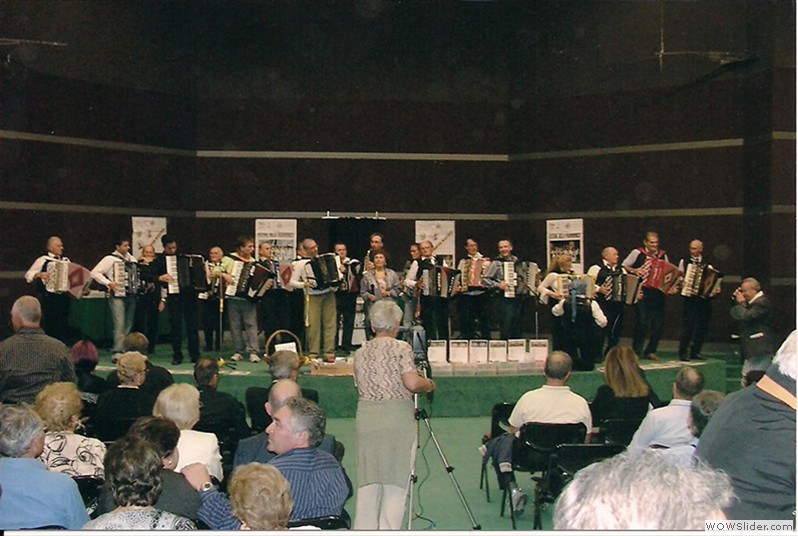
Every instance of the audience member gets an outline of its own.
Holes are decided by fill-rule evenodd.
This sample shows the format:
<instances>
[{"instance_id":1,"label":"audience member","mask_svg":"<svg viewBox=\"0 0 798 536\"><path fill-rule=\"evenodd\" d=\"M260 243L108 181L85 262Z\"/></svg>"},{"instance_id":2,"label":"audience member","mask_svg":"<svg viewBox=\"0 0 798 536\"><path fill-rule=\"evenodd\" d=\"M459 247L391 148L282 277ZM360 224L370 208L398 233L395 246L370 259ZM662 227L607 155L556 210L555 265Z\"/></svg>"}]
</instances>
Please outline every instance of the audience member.
<instances>
[{"instance_id":1,"label":"audience member","mask_svg":"<svg viewBox=\"0 0 798 536\"><path fill-rule=\"evenodd\" d=\"M326 418L322 409L314 403L305 399L295 397L288 400L285 405L274 413L274 422L268 427L269 441L268 448L278 455L267 463L277 468L290 483L294 503L290 520L295 521L319 517L341 515L347 495L347 485L341 465L331 454L320 451L318 447L325 430ZM194 464L183 469L187 479L200 492L201 504L197 517L214 530L238 530L241 524L233 515L230 504L212 485L206 468L200 464Z\"/></svg>"},{"instance_id":2,"label":"audience member","mask_svg":"<svg viewBox=\"0 0 798 536\"><path fill-rule=\"evenodd\" d=\"M241 523L240 530L255 530L264 531L281 530L286 529L293 506L289 483L275 467L258 463L250 463L239 468L235 471L229 485L230 502L233 514Z\"/></svg>"},{"instance_id":3,"label":"audience member","mask_svg":"<svg viewBox=\"0 0 798 536\"><path fill-rule=\"evenodd\" d=\"M171 374L166 368L156 365L147 359L145 363L146 369L146 375L145 380L140 388L153 394L153 400L164 389L175 382ZM133 332L123 337L122 342L123 352L139 352L147 358L150 344L146 336L139 332ZM108 381L111 386L115 386L119 384L119 379L116 371L112 371L108 376Z\"/></svg>"},{"instance_id":4,"label":"audience member","mask_svg":"<svg viewBox=\"0 0 798 536\"><path fill-rule=\"evenodd\" d=\"M44 423L31 407L24 405L0 405L0 487L2 494L0 501L0 530L18 530L52 526L73 530L79 530L89 519L76 483L66 474L48 471L43 463L37 459L42 454L45 438Z\"/></svg>"},{"instance_id":5,"label":"audience member","mask_svg":"<svg viewBox=\"0 0 798 536\"><path fill-rule=\"evenodd\" d=\"M74 367L77 379L77 387L81 394L81 398L86 404L90 404L92 411L96 403L99 395L111 389L111 385L104 379L94 374L94 372L99 361L99 356L96 346L90 341L86 340L82 340L75 343L72 348L70 357ZM84 414L88 414L85 410L84 406Z\"/></svg>"},{"instance_id":6,"label":"audience member","mask_svg":"<svg viewBox=\"0 0 798 536\"><path fill-rule=\"evenodd\" d=\"M15 334L0 344L0 402L14 403L23 402L32 404L37 394L48 384L60 381L68 381L75 382L77 378L67 348L62 342L47 335L40 326L42 312L40 302L33 296L22 296L14 302L11 311L11 320Z\"/></svg>"},{"instance_id":7,"label":"audience member","mask_svg":"<svg viewBox=\"0 0 798 536\"><path fill-rule=\"evenodd\" d=\"M566 352L554 351L547 357L544 370L545 384L538 389L527 392L517 402L509 418L509 433L493 439L484 446L483 455L485 460L492 458L501 486L510 486L512 506L518 516L523 512L526 501L526 496L516 482L512 469L512 444L521 427L526 423L532 422L557 424L584 423L588 440L592 425L592 418L587 400L571 391L567 384L571 376L572 360Z\"/></svg>"},{"instance_id":8,"label":"audience member","mask_svg":"<svg viewBox=\"0 0 798 536\"><path fill-rule=\"evenodd\" d=\"M723 507L729 519L794 520L796 505L796 371L798 364L796 356L796 334L794 330L781 346L766 373L757 383L730 395L713 416L703 433L696 454L698 458L729 475L738 501Z\"/></svg>"},{"instance_id":9,"label":"audience member","mask_svg":"<svg viewBox=\"0 0 798 536\"><path fill-rule=\"evenodd\" d=\"M607 419L635 419L642 420L645 416L649 409L651 389L645 379L639 366L638 357L630 346L616 346L609 350L606 356L604 366L604 376L605 384L599 387L591 404L591 409L593 421L598 424Z\"/></svg>"},{"instance_id":10,"label":"audience member","mask_svg":"<svg viewBox=\"0 0 798 536\"><path fill-rule=\"evenodd\" d=\"M197 431L192 429L200 419L200 393L194 386L187 384L174 384L161 392L156 401L152 414L159 417L164 417L174 422L180 430L180 438L178 442L178 450L180 454L180 458L174 470L179 471L187 465L197 462L206 465L211 475L221 482L224 476L221 461L221 456L217 437L212 433Z\"/></svg>"},{"instance_id":11,"label":"audience member","mask_svg":"<svg viewBox=\"0 0 798 536\"><path fill-rule=\"evenodd\" d=\"M154 505L162 491L162 460L154 445L147 441L134 437L125 437L115 442L109 447L105 460L107 483L114 501L117 507L112 511L101 515L83 526L88 530L196 530L194 523L190 520L171 513L156 509Z\"/></svg>"},{"instance_id":12,"label":"audience member","mask_svg":"<svg viewBox=\"0 0 798 536\"><path fill-rule=\"evenodd\" d=\"M234 428L238 439L248 437L250 429L246 422L244 405L230 394L217 390L220 379L219 368L216 360L209 358L200 358L195 365L193 377L200 394L200 421L197 428L204 429L209 426L213 428L217 423L227 428Z\"/></svg>"},{"instance_id":13,"label":"audience member","mask_svg":"<svg viewBox=\"0 0 798 536\"><path fill-rule=\"evenodd\" d=\"M120 438L135 419L152 414L154 398L150 392L139 389L146 377L146 358L138 352L127 352L119 356L117 364L117 371L121 383L115 388L100 395L95 409L93 421L99 437L104 440L110 441Z\"/></svg>"},{"instance_id":14,"label":"audience member","mask_svg":"<svg viewBox=\"0 0 798 536\"><path fill-rule=\"evenodd\" d=\"M178 441L180 437L180 429L171 421L161 417L148 416L140 418L130 427L127 436L141 439L149 442L154 446L162 462L161 476L162 480L162 491L153 506L158 509L186 518L195 519L199 505L199 495L189 484L182 474L174 471L179 460ZM107 483L101 491L97 513L101 514L113 511L116 507L114 500Z\"/></svg>"},{"instance_id":15,"label":"audience member","mask_svg":"<svg viewBox=\"0 0 798 536\"><path fill-rule=\"evenodd\" d=\"M591 465L578 472L561 494L556 504L553 518L555 530L579 531L646 530L670 531L685 530L705 530L704 520L725 520L722 509L728 507L734 498L728 476L705 466L689 467L673 465L661 451L647 450L635 453L628 452Z\"/></svg>"},{"instance_id":16,"label":"audience member","mask_svg":"<svg viewBox=\"0 0 798 536\"><path fill-rule=\"evenodd\" d=\"M690 443L694 439L689 427L688 419L690 411L690 401L704 389L704 375L697 369L686 365L680 370L674 383L672 392L673 398L667 406L653 410L645 417L629 445L629 449L643 449L651 446L666 447L673 447Z\"/></svg>"},{"instance_id":17,"label":"audience member","mask_svg":"<svg viewBox=\"0 0 798 536\"><path fill-rule=\"evenodd\" d=\"M36 397L35 410L44 422L46 432L43 451L39 458L50 471L62 472L71 476L88 476L100 479L104 478L103 458L106 452L105 444L98 439L86 437L75 432L81 425L80 416L83 403L76 385L70 382L56 382L45 387Z\"/></svg>"},{"instance_id":18,"label":"audience member","mask_svg":"<svg viewBox=\"0 0 798 536\"><path fill-rule=\"evenodd\" d=\"M701 436L709 421L712 416L725 400L725 395L719 392L711 390L703 390L692 399L690 406L690 411L688 419L688 427L694 439L689 443L663 450L669 458L675 462L687 466L693 465L695 458L694 456Z\"/></svg>"}]
</instances>

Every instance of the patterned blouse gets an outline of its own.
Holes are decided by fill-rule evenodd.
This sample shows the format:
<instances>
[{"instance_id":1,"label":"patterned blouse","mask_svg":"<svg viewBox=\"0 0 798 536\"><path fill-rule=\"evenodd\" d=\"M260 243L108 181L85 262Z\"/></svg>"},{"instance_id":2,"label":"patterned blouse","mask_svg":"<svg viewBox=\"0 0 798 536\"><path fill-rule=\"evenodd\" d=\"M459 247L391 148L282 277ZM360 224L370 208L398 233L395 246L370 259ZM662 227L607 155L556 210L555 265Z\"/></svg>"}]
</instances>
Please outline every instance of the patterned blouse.
<instances>
[{"instance_id":1,"label":"patterned blouse","mask_svg":"<svg viewBox=\"0 0 798 536\"><path fill-rule=\"evenodd\" d=\"M158 510L154 508L144 508L146 509L114 511L102 515L95 519L88 522L83 528L87 530L197 530L195 524L189 519L167 512Z\"/></svg>"},{"instance_id":2,"label":"patterned blouse","mask_svg":"<svg viewBox=\"0 0 798 536\"><path fill-rule=\"evenodd\" d=\"M412 399L413 394L405 387L402 381L402 373L415 371L412 347L405 342L388 337L377 337L367 342L355 353L354 362L354 378L359 394L359 400L370 402L397 399Z\"/></svg>"},{"instance_id":3,"label":"patterned blouse","mask_svg":"<svg viewBox=\"0 0 798 536\"><path fill-rule=\"evenodd\" d=\"M106 446L102 441L70 432L48 432L45 436L44 449L39 458L50 471L61 472L71 476L88 476L103 479L104 475L103 461L106 451Z\"/></svg>"}]
</instances>

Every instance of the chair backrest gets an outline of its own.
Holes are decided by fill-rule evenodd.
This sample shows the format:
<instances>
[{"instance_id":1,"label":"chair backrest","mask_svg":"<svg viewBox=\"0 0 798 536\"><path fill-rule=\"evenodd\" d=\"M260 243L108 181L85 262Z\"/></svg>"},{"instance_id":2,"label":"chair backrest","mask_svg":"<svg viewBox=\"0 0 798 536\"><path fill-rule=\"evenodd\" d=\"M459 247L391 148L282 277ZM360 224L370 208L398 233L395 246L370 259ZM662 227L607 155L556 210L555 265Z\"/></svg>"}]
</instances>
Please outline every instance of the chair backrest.
<instances>
[{"instance_id":1,"label":"chair backrest","mask_svg":"<svg viewBox=\"0 0 798 536\"><path fill-rule=\"evenodd\" d=\"M303 526L312 526L317 527L323 530L348 530L350 527L346 519L342 516L326 516L324 517L312 518L308 519L292 521L288 523L288 529Z\"/></svg>"},{"instance_id":2,"label":"chair backrest","mask_svg":"<svg viewBox=\"0 0 798 536\"><path fill-rule=\"evenodd\" d=\"M623 445L609 444L561 444L557 448L550 461L566 474L572 477L576 472L587 466L604 459L612 457L622 452L626 449Z\"/></svg>"},{"instance_id":3,"label":"chair backrest","mask_svg":"<svg viewBox=\"0 0 798 536\"><path fill-rule=\"evenodd\" d=\"M501 402L503 403L498 403L493 406L491 416L491 427L490 438L496 438L503 434L509 426L509 418L516 404L514 403Z\"/></svg>"},{"instance_id":4,"label":"chair backrest","mask_svg":"<svg viewBox=\"0 0 798 536\"><path fill-rule=\"evenodd\" d=\"M570 423L562 424L530 422L523 425L520 430L518 439L513 444L513 466L515 470L524 471L544 471L548 469L550 456L560 444L584 443L587 432L586 426L582 423Z\"/></svg>"},{"instance_id":5,"label":"chair backrest","mask_svg":"<svg viewBox=\"0 0 798 536\"><path fill-rule=\"evenodd\" d=\"M87 511L90 517L94 519L99 503L99 498L104 481L103 479L87 476L73 476L72 478L77 485Z\"/></svg>"},{"instance_id":6,"label":"chair backrest","mask_svg":"<svg viewBox=\"0 0 798 536\"><path fill-rule=\"evenodd\" d=\"M599 426L602 435L604 439L604 443L618 445L628 446L637 430L642 422L642 418L638 419L608 419L601 422Z\"/></svg>"},{"instance_id":7,"label":"chair backrest","mask_svg":"<svg viewBox=\"0 0 798 536\"><path fill-rule=\"evenodd\" d=\"M112 442L124 436L132 425L139 417L132 418L112 419L94 419L91 424L87 429L87 434L106 442Z\"/></svg>"},{"instance_id":8,"label":"chair backrest","mask_svg":"<svg viewBox=\"0 0 798 536\"><path fill-rule=\"evenodd\" d=\"M234 457L240 438L236 429L229 421L222 421L210 420L204 421L200 420L194 427L194 430L212 433L216 436L219 446L219 450L222 457L222 464L223 470L226 475L232 473Z\"/></svg>"}]
</instances>

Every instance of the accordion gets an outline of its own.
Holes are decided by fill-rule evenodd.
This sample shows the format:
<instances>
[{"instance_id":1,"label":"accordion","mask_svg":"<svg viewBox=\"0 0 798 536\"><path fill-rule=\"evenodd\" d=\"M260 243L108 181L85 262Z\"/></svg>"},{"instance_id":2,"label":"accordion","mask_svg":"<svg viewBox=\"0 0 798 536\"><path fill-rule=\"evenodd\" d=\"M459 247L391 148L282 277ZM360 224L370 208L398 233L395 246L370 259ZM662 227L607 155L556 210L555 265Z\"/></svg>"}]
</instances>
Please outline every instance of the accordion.
<instances>
[{"instance_id":1,"label":"accordion","mask_svg":"<svg viewBox=\"0 0 798 536\"><path fill-rule=\"evenodd\" d=\"M46 272L48 276L45 282L45 291L52 293L61 293L70 291L69 271L71 262L67 260L52 260L47 263Z\"/></svg>"},{"instance_id":2,"label":"accordion","mask_svg":"<svg viewBox=\"0 0 798 536\"><path fill-rule=\"evenodd\" d=\"M687 297L694 297L707 298L712 296L720 286L724 275L709 265L692 263L688 263L685 270L681 295Z\"/></svg>"},{"instance_id":3,"label":"accordion","mask_svg":"<svg viewBox=\"0 0 798 536\"><path fill-rule=\"evenodd\" d=\"M244 298L254 300L261 298L267 291L273 288L275 275L271 269L264 264L253 262L246 262L239 260L234 260L233 266L230 274L234 281L226 287L224 292L225 296L230 297Z\"/></svg>"},{"instance_id":4,"label":"accordion","mask_svg":"<svg viewBox=\"0 0 798 536\"><path fill-rule=\"evenodd\" d=\"M204 292L208 290L208 284L205 260L202 255L166 255L165 260L167 273L172 277L172 281L167 285L167 290L168 294L178 294L182 291L193 290L199 292Z\"/></svg>"},{"instance_id":5,"label":"accordion","mask_svg":"<svg viewBox=\"0 0 798 536\"><path fill-rule=\"evenodd\" d=\"M577 280L582 280L585 284L585 296L590 299L594 298L595 289L593 277L589 275L563 274L558 274L553 286L555 290L565 298L570 294L570 289L573 282Z\"/></svg>"},{"instance_id":6,"label":"accordion","mask_svg":"<svg viewBox=\"0 0 798 536\"><path fill-rule=\"evenodd\" d=\"M359 287L357 277L357 272L360 262L355 259L350 259L348 263L343 264L345 270L343 274L341 274L338 292L356 293L359 291ZM339 261L337 261L339 268L341 265L340 256L338 256Z\"/></svg>"},{"instance_id":7,"label":"accordion","mask_svg":"<svg viewBox=\"0 0 798 536\"><path fill-rule=\"evenodd\" d=\"M341 259L336 253L325 253L313 258L306 264L306 271L309 266L310 272L306 274L316 282L315 290L322 290L339 286L341 279L341 274L338 267L338 261L335 259Z\"/></svg>"},{"instance_id":8,"label":"accordion","mask_svg":"<svg viewBox=\"0 0 798 536\"><path fill-rule=\"evenodd\" d=\"M140 276L138 264L133 262L128 262L120 260L115 262L112 266L112 280L120 286L112 292L114 297L123 297L136 295L140 290Z\"/></svg>"},{"instance_id":9,"label":"accordion","mask_svg":"<svg viewBox=\"0 0 798 536\"><path fill-rule=\"evenodd\" d=\"M526 261L500 261L502 265L504 278L507 288L504 292L504 297L511 298L518 296L532 295L536 294L540 271L537 263Z\"/></svg>"},{"instance_id":10,"label":"accordion","mask_svg":"<svg viewBox=\"0 0 798 536\"><path fill-rule=\"evenodd\" d=\"M464 287L464 290L483 290L485 287L483 280L487 273L490 266L491 262L488 258L481 258L475 259L467 258L462 261L461 278L461 287Z\"/></svg>"},{"instance_id":11,"label":"accordion","mask_svg":"<svg viewBox=\"0 0 798 536\"><path fill-rule=\"evenodd\" d=\"M677 267L663 259L648 257L647 258L642 268L646 275L642 284L643 288L647 288L654 289L667 294L679 281L681 277L681 273Z\"/></svg>"},{"instance_id":12,"label":"accordion","mask_svg":"<svg viewBox=\"0 0 798 536\"><path fill-rule=\"evenodd\" d=\"M424 269L421 280L421 294L425 296L447 298L451 297L457 276L461 273L459 270L443 266L435 266Z\"/></svg>"},{"instance_id":13,"label":"accordion","mask_svg":"<svg viewBox=\"0 0 798 536\"><path fill-rule=\"evenodd\" d=\"M629 305L633 305L638 301L638 297L642 283L642 279L632 273L617 272L610 275L603 281L602 286L608 289L609 293L604 295L604 300L610 302L625 303Z\"/></svg>"}]
</instances>

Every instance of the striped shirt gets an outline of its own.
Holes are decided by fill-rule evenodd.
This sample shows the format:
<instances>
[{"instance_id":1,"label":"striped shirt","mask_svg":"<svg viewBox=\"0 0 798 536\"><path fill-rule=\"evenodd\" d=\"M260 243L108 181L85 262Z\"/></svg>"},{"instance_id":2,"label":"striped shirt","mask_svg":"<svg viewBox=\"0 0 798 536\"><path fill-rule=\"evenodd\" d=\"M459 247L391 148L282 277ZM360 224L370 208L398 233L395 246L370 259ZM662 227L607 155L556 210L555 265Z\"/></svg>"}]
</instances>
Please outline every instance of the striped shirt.
<instances>
[{"instance_id":1,"label":"striped shirt","mask_svg":"<svg viewBox=\"0 0 798 536\"><path fill-rule=\"evenodd\" d=\"M45 387L54 382L63 381L76 382L76 375L66 346L60 341L46 335L41 328L22 327L12 336L0 343L0 402L20 402L33 403L37 394Z\"/></svg>"}]
</instances>

